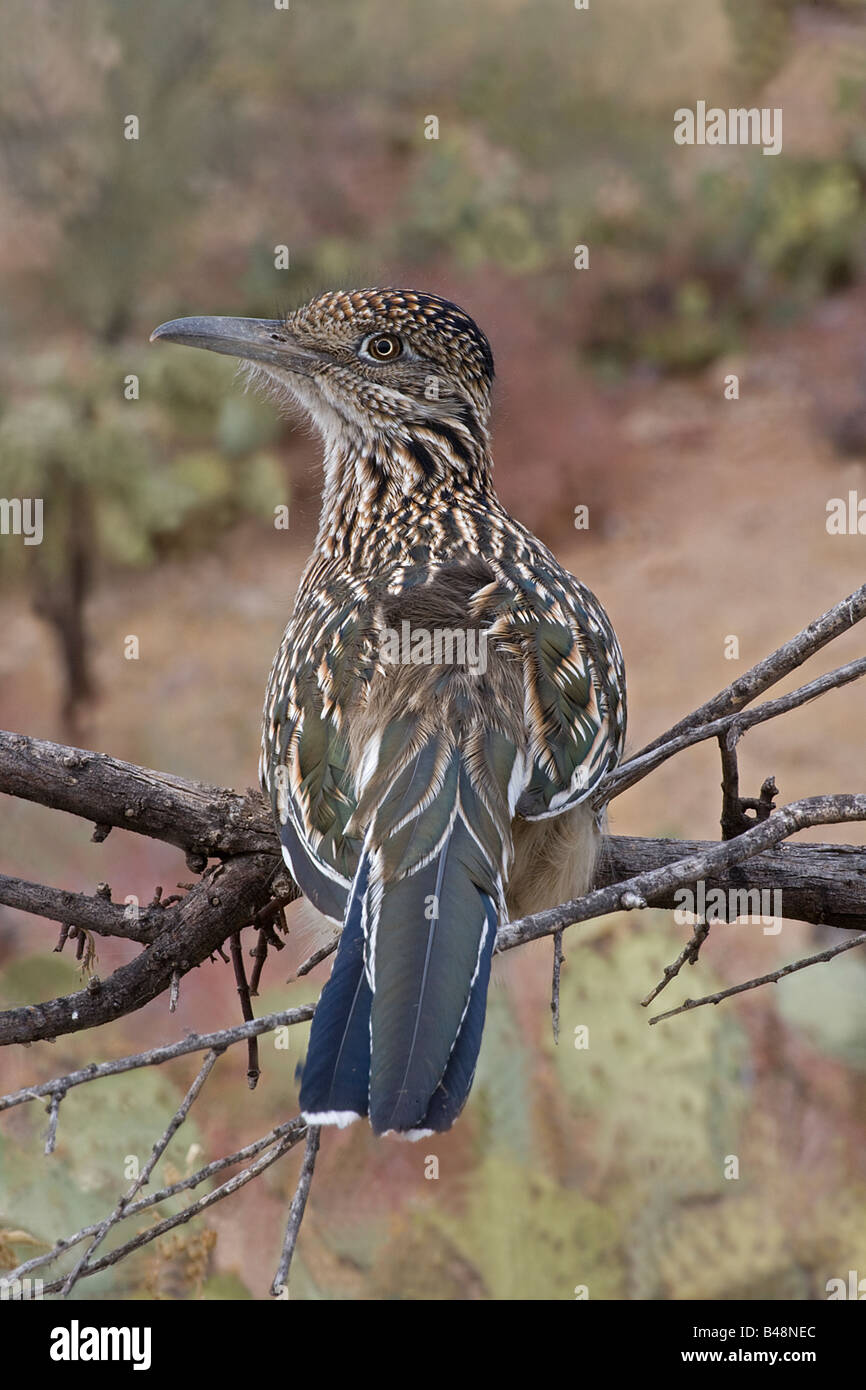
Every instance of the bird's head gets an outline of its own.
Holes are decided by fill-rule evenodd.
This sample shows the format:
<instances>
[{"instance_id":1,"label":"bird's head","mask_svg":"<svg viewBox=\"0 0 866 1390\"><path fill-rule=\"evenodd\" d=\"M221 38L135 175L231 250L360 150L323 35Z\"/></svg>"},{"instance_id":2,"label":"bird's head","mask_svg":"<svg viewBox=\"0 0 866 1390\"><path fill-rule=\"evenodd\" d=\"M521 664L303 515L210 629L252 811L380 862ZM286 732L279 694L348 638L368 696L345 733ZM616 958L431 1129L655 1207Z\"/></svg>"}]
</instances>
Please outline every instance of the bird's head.
<instances>
[{"instance_id":1,"label":"bird's head","mask_svg":"<svg viewBox=\"0 0 866 1390\"><path fill-rule=\"evenodd\" d=\"M487 338L465 312L445 299L411 290L368 289L325 293L280 320L211 317L176 319L157 328L150 339L186 344L237 357L251 366L253 379L263 381L284 403L302 406L329 444L347 434L367 439L405 439L407 432L450 430L485 443L494 362Z\"/></svg>"}]
</instances>

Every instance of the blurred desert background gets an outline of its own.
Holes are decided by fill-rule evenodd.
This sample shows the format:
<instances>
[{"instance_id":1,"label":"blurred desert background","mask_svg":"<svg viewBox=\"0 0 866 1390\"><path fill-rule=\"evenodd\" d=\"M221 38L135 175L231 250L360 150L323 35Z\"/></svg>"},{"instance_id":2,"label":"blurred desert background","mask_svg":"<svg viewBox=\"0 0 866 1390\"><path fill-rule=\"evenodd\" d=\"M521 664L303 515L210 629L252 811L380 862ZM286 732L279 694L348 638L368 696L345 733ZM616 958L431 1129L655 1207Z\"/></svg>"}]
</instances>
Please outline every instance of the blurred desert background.
<instances>
[{"instance_id":1,"label":"blurred desert background","mask_svg":"<svg viewBox=\"0 0 866 1390\"><path fill-rule=\"evenodd\" d=\"M500 495L606 603L627 659L632 750L655 736L863 582L866 536L827 534L827 501L866 487L866 4L749 0L616 0L580 13L564 0L292 3L287 12L242 0L81 0L6 0L0 23L0 495L45 497L44 544L0 537L0 725L220 785L254 786L263 688L316 527L318 442L243 390L226 360L146 343L158 322L190 312L272 316L327 287L401 283L456 299L490 335L497 363L494 446ZM581 1284L597 1299L815 1299L851 1268L866 1276L866 963L858 953L650 1029L639 1003L688 937L670 913L648 911L566 932L560 1046L551 1042L549 940L497 960L479 1071L467 1110L453 1132L416 1146L375 1140L365 1126L325 1136L292 1276L292 1297L330 1299L570 1299ZM3 1119L0 1145L0 1269L109 1212L125 1186L125 1156L149 1152L197 1069L190 1059L79 1089L63 1103L56 1153L43 1157L44 1111L24 1106ZM301 1156L296 1150L235 1198L75 1290L80 1298L265 1298ZM118 830L97 846L86 822L0 797L0 871L86 893L107 880L117 901L190 879L180 853ZM741 746L741 789L752 796L772 772L784 801L866 787L863 689L855 684L750 733ZM0 1057L2 1090L240 1020L231 967L218 960L184 977L175 1015L161 998L128 1020ZM259 1088L247 1091L243 1050L222 1057L201 1101L156 1173L167 1180L252 1140L295 1111L306 1029L294 1028L289 1053L263 1039ZM614 833L718 838L720 769L714 742L677 757L611 806ZM834 934L788 922L775 937L750 924L716 927L697 967L672 983L660 1006L765 972L825 944ZM55 954L56 925L0 907L0 1004L27 1004L81 987L73 953ZM673 111L697 102L783 108L784 151L674 145ZM286 984L311 945L297 913L284 952L268 959L257 1014L313 1000L329 968ZM778 689L779 693L864 652L856 627ZM102 938L95 970L104 977L136 948ZM855 841L849 825L810 838ZM130 112L141 121L138 141L122 136ZM590 1049L574 1049L577 1026L590 1026ZM289 505L290 528L275 529L274 508ZM725 1180L726 1156L739 1157L740 1179ZM589 269L573 267L578 244L589 246ZM123 397L128 375L139 377L139 399Z\"/></svg>"}]
</instances>

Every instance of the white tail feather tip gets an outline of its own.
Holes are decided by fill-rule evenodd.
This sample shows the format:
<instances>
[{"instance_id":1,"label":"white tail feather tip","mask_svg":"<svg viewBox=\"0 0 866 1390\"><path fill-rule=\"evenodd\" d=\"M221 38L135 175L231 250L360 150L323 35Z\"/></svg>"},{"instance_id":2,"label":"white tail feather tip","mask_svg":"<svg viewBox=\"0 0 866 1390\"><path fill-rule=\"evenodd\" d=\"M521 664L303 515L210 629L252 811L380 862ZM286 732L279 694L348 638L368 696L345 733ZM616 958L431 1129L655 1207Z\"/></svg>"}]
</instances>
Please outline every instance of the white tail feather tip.
<instances>
[{"instance_id":1,"label":"white tail feather tip","mask_svg":"<svg viewBox=\"0 0 866 1390\"><path fill-rule=\"evenodd\" d=\"M302 1118L307 1124L318 1126L333 1125L343 1129L361 1117L358 1112L348 1111L328 1111L326 1112L302 1112Z\"/></svg>"}]
</instances>

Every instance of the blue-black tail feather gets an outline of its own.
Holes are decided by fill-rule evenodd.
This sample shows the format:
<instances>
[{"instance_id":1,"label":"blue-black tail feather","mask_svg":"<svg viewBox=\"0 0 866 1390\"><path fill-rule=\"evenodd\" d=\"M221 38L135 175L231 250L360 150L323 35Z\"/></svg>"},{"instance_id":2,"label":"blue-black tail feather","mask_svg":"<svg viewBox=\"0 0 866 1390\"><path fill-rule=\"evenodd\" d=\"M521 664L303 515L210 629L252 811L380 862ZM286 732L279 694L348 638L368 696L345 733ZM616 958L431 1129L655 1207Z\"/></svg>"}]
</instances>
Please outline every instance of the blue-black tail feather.
<instances>
[{"instance_id":1,"label":"blue-black tail feather","mask_svg":"<svg viewBox=\"0 0 866 1390\"><path fill-rule=\"evenodd\" d=\"M429 1107L420 1127L436 1131L444 1131L450 1128L465 1104L473 1081L482 1039L491 966L497 928L497 911L492 899L485 894L486 900L486 928L479 955L477 971L471 987L469 1002L450 1058L444 1074L432 1096Z\"/></svg>"},{"instance_id":2,"label":"blue-black tail feather","mask_svg":"<svg viewBox=\"0 0 866 1390\"><path fill-rule=\"evenodd\" d=\"M375 1133L448 1129L463 1107L471 1085L480 1048L505 864L510 851L509 786L517 751L503 738L467 736L459 741L451 730L437 727L412 757L394 769L384 741L376 747L382 776L373 773L367 783L369 806L364 846L349 897L339 952L314 1018L301 1094L302 1113L321 1122L342 1123L366 1113Z\"/></svg>"},{"instance_id":3,"label":"blue-black tail feather","mask_svg":"<svg viewBox=\"0 0 866 1390\"><path fill-rule=\"evenodd\" d=\"M323 990L313 1019L300 1096L301 1111L306 1117L343 1116L346 1123L352 1116L367 1115L370 1066L370 1016L372 997L365 973L363 914L369 875L369 860L362 856L349 898L344 926L331 975Z\"/></svg>"},{"instance_id":4,"label":"blue-black tail feather","mask_svg":"<svg viewBox=\"0 0 866 1390\"><path fill-rule=\"evenodd\" d=\"M375 1133L422 1129L430 1101L447 1068L468 1006L486 922L485 905L491 886L488 866L459 814L434 859L401 880L385 884L368 934L374 990L371 1017L372 1050L371 1057L370 1121Z\"/></svg>"}]
</instances>

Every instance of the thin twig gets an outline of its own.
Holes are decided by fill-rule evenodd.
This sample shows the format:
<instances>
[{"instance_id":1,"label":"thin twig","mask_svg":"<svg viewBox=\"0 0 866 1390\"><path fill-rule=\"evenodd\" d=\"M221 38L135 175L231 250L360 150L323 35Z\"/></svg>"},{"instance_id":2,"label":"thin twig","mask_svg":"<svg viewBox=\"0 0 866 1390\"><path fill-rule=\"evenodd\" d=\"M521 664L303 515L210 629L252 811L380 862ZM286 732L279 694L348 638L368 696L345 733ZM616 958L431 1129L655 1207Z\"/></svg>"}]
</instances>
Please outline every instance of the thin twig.
<instances>
[{"instance_id":1,"label":"thin twig","mask_svg":"<svg viewBox=\"0 0 866 1390\"><path fill-rule=\"evenodd\" d=\"M88 1247L67 1277L62 1292L64 1297L68 1296L75 1284L88 1270L92 1255L108 1233L123 1217L126 1208L140 1189L148 1183L150 1176L169 1143L185 1120L191 1108L201 1091L220 1053L212 1049L207 1055L195 1079L166 1129L154 1145L150 1157L126 1193L118 1201L113 1211L101 1224Z\"/></svg>"},{"instance_id":2,"label":"thin twig","mask_svg":"<svg viewBox=\"0 0 866 1390\"><path fill-rule=\"evenodd\" d=\"M334 938L311 954L298 968L293 979L301 978L307 974L336 950L340 939L340 935L338 932Z\"/></svg>"},{"instance_id":3,"label":"thin twig","mask_svg":"<svg viewBox=\"0 0 866 1390\"><path fill-rule=\"evenodd\" d=\"M553 939L554 943L552 981L551 999L552 1025L554 1043L558 1046L560 1026L560 986L561 968L563 960L562 929L554 933Z\"/></svg>"},{"instance_id":4,"label":"thin twig","mask_svg":"<svg viewBox=\"0 0 866 1390\"><path fill-rule=\"evenodd\" d=\"M683 949L675 962L664 968L662 980L657 983L652 990L641 1002L643 1007L647 1007L680 971L686 963L693 965L697 963L700 951L709 934L710 924L704 920L696 924L695 930L690 940Z\"/></svg>"},{"instance_id":5,"label":"thin twig","mask_svg":"<svg viewBox=\"0 0 866 1390\"><path fill-rule=\"evenodd\" d=\"M722 769L722 808L720 822L723 839L730 839L748 829L740 803L739 790L739 774L737 752L737 745L742 732L739 727L733 726L718 736Z\"/></svg>"},{"instance_id":6,"label":"thin twig","mask_svg":"<svg viewBox=\"0 0 866 1390\"><path fill-rule=\"evenodd\" d=\"M220 1051L251 1036L258 1036L284 1026L289 1026L308 1021L313 1017L315 1006L311 1004L271 1014L244 1024L202 1035L193 1034L173 1044L101 1063L91 1063L85 1068L37 1085L23 1088L0 1098L0 1112L26 1102L67 1090L79 1085L146 1066L160 1065L177 1057L212 1048Z\"/></svg>"},{"instance_id":7,"label":"thin twig","mask_svg":"<svg viewBox=\"0 0 866 1390\"><path fill-rule=\"evenodd\" d=\"M243 958L240 931L231 936L230 948L235 980L241 1004L244 1021L251 1021L254 1016ZM256 1036L250 1036L247 1041L248 1055L247 1078L249 1089L255 1089L260 1073L258 1053L258 1044Z\"/></svg>"},{"instance_id":8,"label":"thin twig","mask_svg":"<svg viewBox=\"0 0 866 1390\"><path fill-rule=\"evenodd\" d=\"M50 1155L55 1151L60 1105L66 1093L65 1091L56 1091L51 1097L49 1109L49 1123L45 1143L44 1152L46 1156Z\"/></svg>"},{"instance_id":9,"label":"thin twig","mask_svg":"<svg viewBox=\"0 0 866 1390\"><path fill-rule=\"evenodd\" d=\"M251 917L244 925L258 928L268 924L283 911L286 906L298 900L301 895L298 888L294 886L293 890L277 896L273 898L255 913Z\"/></svg>"},{"instance_id":10,"label":"thin twig","mask_svg":"<svg viewBox=\"0 0 866 1390\"><path fill-rule=\"evenodd\" d=\"M295 1144L306 1131L306 1124L299 1116L276 1127L257 1140L230 1154L214 1160L192 1174L156 1191L126 1206L121 1219L126 1220L185 1191L193 1189L217 1173L255 1156L288 1135ZM9 1282L19 1279L37 1269L49 1264L77 1244L98 1232L102 1223L96 1222L57 1242L48 1252L32 1258L3 1276Z\"/></svg>"},{"instance_id":11,"label":"thin twig","mask_svg":"<svg viewBox=\"0 0 866 1390\"><path fill-rule=\"evenodd\" d=\"M276 1297L280 1297L286 1288L289 1272L305 1210L316 1162L320 1139L320 1126L309 1126L307 1136L304 1156L296 1190L291 1205L280 1259L270 1292Z\"/></svg>"},{"instance_id":12,"label":"thin twig","mask_svg":"<svg viewBox=\"0 0 866 1390\"><path fill-rule=\"evenodd\" d=\"M598 786L592 796L592 804L597 808L605 805L641 780L672 756L698 743L719 735L736 726L741 732L801 706L831 690L840 688L866 674L866 658L860 658L818 678L789 694L764 703L752 710L742 710L743 700L737 697L741 682L736 682L679 723L624 762L620 763ZM707 712L726 702L736 707L732 711L707 720ZM766 685L782 679L788 672L789 667L768 679ZM804 661L814 653L809 649L800 657ZM757 688L748 698L753 698L761 691Z\"/></svg>"},{"instance_id":13,"label":"thin twig","mask_svg":"<svg viewBox=\"0 0 866 1390\"><path fill-rule=\"evenodd\" d=\"M650 1018L649 1023L654 1024L687 1011L709 1004L717 1004L724 999L769 983L777 982L788 975L813 965L827 962L841 953L866 943L866 932L822 952L786 965L780 969L704 997L697 999L688 999L676 1008Z\"/></svg>"},{"instance_id":14,"label":"thin twig","mask_svg":"<svg viewBox=\"0 0 866 1390\"><path fill-rule=\"evenodd\" d=\"M256 932L256 943L251 953L254 962L249 984L249 993L251 997L257 997L263 968L268 954L269 943L266 929L262 928Z\"/></svg>"},{"instance_id":15,"label":"thin twig","mask_svg":"<svg viewBox=\"0 0 866 1390\"><path fill-rule=\"evenodd\" d=\"M284 1138L243 1171L219 1187L206 1194L179 1213L165 1219L109 1253L82 1271L82 1278L95 1274L117 1263L135 1250L151 1242L175 1227L185 1223L217 1202L231 1195L259 1175L291 1149L298 1140L301 1135ZM62 1291L66 1280L62 1278L44 1286L43 1295Z\"/></svg>"}]
</instances>

